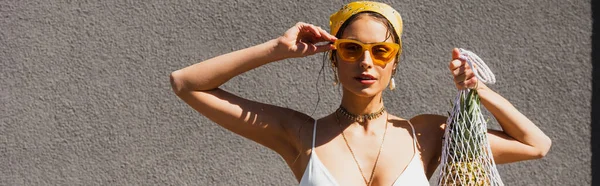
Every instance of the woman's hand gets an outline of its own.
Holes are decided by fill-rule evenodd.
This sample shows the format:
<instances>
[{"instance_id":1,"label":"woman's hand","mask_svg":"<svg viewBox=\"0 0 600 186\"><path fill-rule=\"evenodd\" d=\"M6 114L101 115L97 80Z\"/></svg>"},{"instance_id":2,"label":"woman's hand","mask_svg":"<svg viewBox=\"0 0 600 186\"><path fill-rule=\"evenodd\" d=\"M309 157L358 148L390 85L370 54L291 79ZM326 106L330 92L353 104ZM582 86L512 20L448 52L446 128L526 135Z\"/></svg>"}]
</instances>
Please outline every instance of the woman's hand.
<instances>
[{"instance_id":1,"label":"woman's hand","mask_svg":"<svg viewBox=\"0 0 600 186\"><path fill-rule=\"evenodd\" d=\"M330 50L334 49L333 44L332 44L337 38L319 27L307 23L299 22L293 27L287 30L282 37L277 38L277 53L285 58L303 57ZM328 42L327 44L319 45L314 45L320 42Z\"/></svg>"},{"instance_id":2,"label":"woman's hand","mask_svg":"<svg viewBox=\"0 0 600 186\"><path fill-rule=\"evenodd\" d=\"M469 65L465 60L459 59L460 51L455 47L452 52L452 60L449 65L449 69L453 76L456 87L460 90L468 88L473 89L477 89L481 88L485 86L484 84L479 82L473 71ZM473 69L477 68L475 66Z\"/></svg>"}]
</instances>

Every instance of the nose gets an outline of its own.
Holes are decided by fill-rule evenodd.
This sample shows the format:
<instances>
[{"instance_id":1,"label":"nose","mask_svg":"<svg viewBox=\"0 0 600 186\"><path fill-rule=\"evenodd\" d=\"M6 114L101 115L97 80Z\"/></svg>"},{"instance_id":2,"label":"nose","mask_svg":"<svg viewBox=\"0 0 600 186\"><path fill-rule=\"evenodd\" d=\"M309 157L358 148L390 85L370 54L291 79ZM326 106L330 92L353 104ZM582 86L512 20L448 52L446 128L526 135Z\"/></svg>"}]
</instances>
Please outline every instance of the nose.
<instances>
[{"instance_id":1,"label":"nose","mask_svg":"<svg viewBox=\"0 0 600 186\"><path fill-rule=\"evenodd\" d=\"M365 50L363 56L362 60L361 60L360 64L363 69L368 69L372 68L373 64L373 60L371 54L369 50Z\"/></svg>"}]
</instances>

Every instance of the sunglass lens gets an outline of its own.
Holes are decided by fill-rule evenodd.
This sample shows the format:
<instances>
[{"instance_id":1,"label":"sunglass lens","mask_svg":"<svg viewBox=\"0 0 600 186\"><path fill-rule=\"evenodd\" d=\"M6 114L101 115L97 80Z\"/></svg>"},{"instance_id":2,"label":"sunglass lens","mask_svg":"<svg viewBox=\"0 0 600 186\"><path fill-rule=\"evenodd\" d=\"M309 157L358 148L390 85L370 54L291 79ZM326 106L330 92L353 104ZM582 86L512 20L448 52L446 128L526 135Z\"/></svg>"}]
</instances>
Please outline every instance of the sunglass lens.
<instances>
[{"instance_id":1,"label":"sunglass lens","mask_svg":"<svg viewBox=\"0 0 600 186\"><path fill-rule=\"evenodd\" d=\"M362 46L359 44L351 42L344 42L339 44L338 48L337 48L340 53L341 56L347 60L352 60L350 61L357 60L361 56L362 52Z\"/></svg>"},{"instance_id":2,"label":"sunglass lens","mask_svg":"<svg viewBox=\"0 0 600 186\"><path fill-rule=\"evenodd\" d=\"M382 45L377 45L372 47L372 52L375 57L381 60L388 60L392 58L393 56L394 50L391 46L380 44Z\"/></svg>"}]
</instances>

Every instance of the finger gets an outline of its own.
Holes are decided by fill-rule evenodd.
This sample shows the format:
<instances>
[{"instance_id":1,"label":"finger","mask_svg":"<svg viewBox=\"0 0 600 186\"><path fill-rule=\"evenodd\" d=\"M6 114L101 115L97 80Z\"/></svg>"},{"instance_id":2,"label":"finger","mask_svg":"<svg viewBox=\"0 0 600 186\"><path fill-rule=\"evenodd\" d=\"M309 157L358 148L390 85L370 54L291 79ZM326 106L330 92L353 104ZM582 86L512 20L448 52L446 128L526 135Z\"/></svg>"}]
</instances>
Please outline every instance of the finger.
<instances>
[{"instance_id":1,"label":"finger","mask_svg":"<svg viewBox=\"0 0 600 186\"><path fill-rule=\"evenodd\" d=\"M467 78L465 73L461 73L463 74L460 74L454 77L454 81L455 83L459 83L465 81Z\"/></svg>"},{"instance_id":2,"label":"finger","mask_svg":"<svg viewBox=\"0 0 600 186\"><path fill-rule=\"evenodd\" d=\"M321 35L317 27L313 25L305 23L304 23L300 25L300 29L303 31L307 31L307 32L311 33L317 38L321 37Z\"/></svg>"},{"instance_id":3,"label":"finger","mask_svg":"<svg viewBox=\"0 0 600 186\"><path fill-rule=\"evenodd\" d=\"M335 41L331 41L331 39L325 37L321 37L319 38L315 38L315 42L313 43L318 43L323 42L328 43L332 43Z\"/></svg>"},{"instance_id":4,"label":"finger","mask_svg":"<svg viewBox=\"0 0 600 186\"><path fill-rule=\"evenodd\" d=\"M474 78L476 78L474 74L473 75L472 71L466 70L468 71L464 71L466 72L455 77L455 82L460 82L465 81L468 85L468 81Z\"/></svg>"},{"instance_id":5,"label":"finger","mask_svg":"<svg viewBox=\"0 0 600 186\"><path fill-rule=\"evenodd\" d=\"M475 77L475 75L473 71L469 68L466 68L465 73L464 72L466 79L470 79L474 77Z\"/></svg>"},{"instance_id":6,"label":"finger","mask_svg":"<svg viewBox=\"0 0 600 186\"><path fill-rule=\"evenodd\" d=\"M460 50L458 48L454 48L452 51L452 59L458 59L460 55Z\"/></svg>"},{"instance_id":7,"label":"finger","mask_svg":"<svg viewBox=\"0 0 600 186\"><path fill-rule=\"evenodd\" d=\"M476 78L472 78L464 81L458 82L455 84L458 89L474 88L477 87L478 80Z\"/></svg>"},{"instance_id":8,"label":"finger","mask_svg":"<svg viewBox=\"0 0 600 186\"><path fill-rule=\"evenodd\" d=\"M318 46L315 46L314 44L302 42L297 44L297 49L296 51L300 53L301 56L306 56L311 55L317 53L318 49Z\"/></svg>"},{"instance_id":9,"label":"finger","mask_svg":"<svg viewBox=\"0 0 600 186\"><path fill-rule=\"evenodd\" d=\"M464 81L462 82L456 83L456 85L457 89L461 90L467 88L465 86L465 82Z\"/></svg>"},{"instance_id":10,"label":"finger","mask_svg":"<svg viewBox=\"0 0 600 186\"><path fill-rule=\"evenodd\" d=\"M464 66L461 66L457 68L452 71L452 75L455 76L457 76L465 73L466 69Z\"/></svg>"},{"instance_id":11,"label":"finger","mask_svg":"<svg viewBox=\"0 0 600 186\"><path fill-rule=\"evenodd\" d=\"M315 53L325 52L326 51L333 50L334 48L333 44L325 44L327 45L322 45L315 47L317 48Z\"/></svg>"},{"instance_id":12,"label":"finger","mask_svg":"<svg viewBox=\"0 0 600 186\"><path fill-rule=\"evenodd\" d=\"M305 52L308 50L309 46L307 45L310 45L304 42L301 42L296 44L296 49L295 51L301 54L307 53Z\"/></svg>"},{"instance_id":13,"label":"finger","mask_svg":"<svg viewBox=\"0 0 600 186\"><path fill-rule=\"evenodd\" d=\"M465 61L457 59L453 60L452 60L449 65L448 68L452 71L453 71L462 66L466 63Z\"/></svg>"},{"instance_id":14,"label":"finger","mask_svg":"<svg viewBox=\"0 0 600 186\"><path fill-rule=\"evenodd\" d=\"M314 44L318 44L321 45L327 43L334 43L337 38L331 35L326 31L319 27L316 27L318 30L321 36L322 37L309 37L311 38L310 43Z\"/></svg>"},{"instance_id":15,"label":"finger","mask_svg":"<svg viewBox=\"0 0 600 186\"><path fill-rule=\"evenodd\" d=\"M330 34L326 31L320 27L318 27L319 30L321 34L326 40L327 41L335 42L335 40L338 39L334 36Z\"/></svg>"},{"instance_id":16,"label":"finger","mask_svg":"<svg viewBox=\"0 0 600 186\"><path fill-rule=\"evenodd\" d=\"M469 79L465 81L464 82L464 87L469 88L475 88L478 82L477 78L475 77Z\"/></svg>"}]
</instances>

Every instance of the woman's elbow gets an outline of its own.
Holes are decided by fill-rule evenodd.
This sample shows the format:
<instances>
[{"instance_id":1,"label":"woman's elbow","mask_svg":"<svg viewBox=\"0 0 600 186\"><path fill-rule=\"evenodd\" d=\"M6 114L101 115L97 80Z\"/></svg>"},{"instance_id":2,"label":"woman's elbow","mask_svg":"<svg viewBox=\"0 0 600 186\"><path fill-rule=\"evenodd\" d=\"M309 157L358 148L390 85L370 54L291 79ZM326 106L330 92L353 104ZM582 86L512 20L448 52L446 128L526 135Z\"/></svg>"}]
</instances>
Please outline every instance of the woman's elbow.
<instances>
[{"instance_id":1,"label":"woman's elbow","mask_svg":"<svg viewBox=\"0 0 600 186\"><path fill-rule=\"evenodd\" d=\"M170 83L173 90L175 94L179 95L184 92L185 92L184 83L182 79L181 78L181 72L179 70L172 72L170 75Z\"/></svg>"},{"instance_id":2,"label":"woman's elbow","mask_svg":"<svg viewBox=\"0 0 600 186\"><path fill-rule=\"evenodd\" d=\"M546 137L546 139L542 141L544 142L538 146L538 152L536 156L538 159L541 158L545 157L546 155L549 151L551 149L552 141L549 137Z\"/></svg>"}]
</instances>

